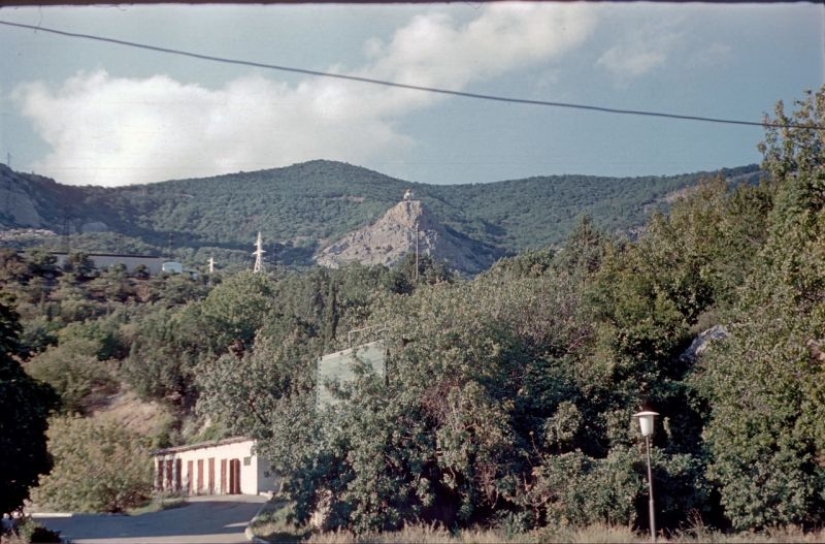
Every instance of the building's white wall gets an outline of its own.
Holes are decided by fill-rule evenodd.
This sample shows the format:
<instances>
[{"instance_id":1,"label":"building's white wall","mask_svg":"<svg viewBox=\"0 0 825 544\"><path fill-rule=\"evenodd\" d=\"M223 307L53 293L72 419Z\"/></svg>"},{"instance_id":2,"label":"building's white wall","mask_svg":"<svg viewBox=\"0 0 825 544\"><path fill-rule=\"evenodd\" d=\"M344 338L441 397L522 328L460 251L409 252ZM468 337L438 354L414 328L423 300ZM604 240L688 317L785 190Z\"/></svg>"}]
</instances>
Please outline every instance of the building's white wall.
<instances>
[{"instance_id":1,"label":"building's white wall","mask_svg":"<svg viewBox=\"0 0 825 544\"><path fill-rule=\"evenodd\" d=\"M110 267L116 264L121 264L125 265L128 271L132 272L140 265L146 266L148 273L153 276L161 273L163 263L161 257L123 255L103 254L88 254L89 258L93 261L95 267L102 270ZM52 253L56 258L56 264L62 267L65 262L67 255L64 253Z\"/></svg>"},{"instance_id":2,"label":"building's white wall","mask_svg":"<svg viewBox=\"0 0 825 544\"><path fill-rule=\"evenodd\" d=\"M162 266L161 259L156 257L129 256L107 255L103 255L91 254L90 257L94 262L96 267L100 269L108 268L116 264L121 264L125 265L128 271L132 272L140 265L146 266L147 270L150 275L157 275L161 272Z\"/></svg>"},{"instance_id":3,"label":"building's white wall","mask_svg":"<svg viewBox=\"0 0 825 544\"><path fill-rule=\"evenodd\" d=\"M241 459L241 494L258 494L258 473L257 468L258 460L257 456L253 456L249 454Z\"/></svg>"},{"instance_id":4,"label":"building's white wall","mask_svg":"<svg viewBox=\"0 0 825 544\"><path fill-rule=\"evenodd\" d=\"M274 473L268 460L255 456L257 472L257 477L258 487L257 494L266 493L272 493L277 492L280 484L279 480Z\"/></svg>"},{"instance_id":5,"label":"building's white wall","mask_svg":"<svg viewBox=\"0 0 825 544\"><path fill-rule=\"evenodd\" d=\"M171 261L167 261L162 263L162 271L168 273L172 273L183 274L183 265L179 262Z\"/></svg>"},{"instance_id":6,"label":"building's white wall","mask_svg":"<svg viewBox=\"0 0 825 544\"><path fill-rule=\"evenodd\" d=\"M212 494L229 493L231 461L237 460L240 467L240 493L245 494L257 494L275 491L275 477L261 478L263 471L261 467L269 464L265 461L259 462L258 456L253 454L254 441L247 440L227 444L195 447L181 451L173 451L160 452L154 456L154 465L157 479L158 462L171 460L174 467L176 459L181 461L180 489L175 489L177 478L173 475L171 489L165 473L160 488L165 491L179 491L186 494L191 488L191 494L195 495L210 494L209 473L209 459L213 460ZM224 487L222 490L222 475L221 466L225 463Z\"/></svg>"}]
</instances>

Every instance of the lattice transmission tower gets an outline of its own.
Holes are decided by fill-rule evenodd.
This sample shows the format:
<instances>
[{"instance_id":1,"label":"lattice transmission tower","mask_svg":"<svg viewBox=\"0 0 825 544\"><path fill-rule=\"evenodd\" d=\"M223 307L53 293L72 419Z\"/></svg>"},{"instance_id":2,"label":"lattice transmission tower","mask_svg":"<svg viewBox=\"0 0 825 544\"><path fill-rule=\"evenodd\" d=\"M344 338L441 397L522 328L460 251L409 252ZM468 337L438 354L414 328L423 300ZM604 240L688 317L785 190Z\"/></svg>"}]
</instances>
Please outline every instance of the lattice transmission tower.
<instances>
[{"instance_id":1,"label":"lattice transmission tower","mask_svg":"<svg viewBox=\"0 0 825 544\"><path fill-rule=\"evenodd\" d=\"M264 254L261 232L259 231L257 236L256 247L256 251L252 253L256 258L253 270L254 273L264 273L263 253Z\"/></svg>"}]
</instances>

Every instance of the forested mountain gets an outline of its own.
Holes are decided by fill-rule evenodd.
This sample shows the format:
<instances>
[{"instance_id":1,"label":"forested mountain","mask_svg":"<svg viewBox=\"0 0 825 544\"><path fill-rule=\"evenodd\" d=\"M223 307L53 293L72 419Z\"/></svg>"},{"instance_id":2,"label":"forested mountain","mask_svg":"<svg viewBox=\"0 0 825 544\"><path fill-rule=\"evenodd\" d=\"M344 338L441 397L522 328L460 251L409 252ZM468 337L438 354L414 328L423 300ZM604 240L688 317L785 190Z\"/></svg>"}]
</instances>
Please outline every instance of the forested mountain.
<instances>
[{"instance_id":1,"label":"forested mountain","mask_svg":"<svg viewBox=\"0 0 825 544\"><path fill-rule=\"evenodd\" d=\"M407 182L344 163L319 160L278 169L119 188L68 187L39 176L15 173L0 164L0 224L7 228L46 228L61 236L8 239L6 243L30 244L45 243L53 251L67 245L76 250L118 253L151 252L171 255L192 265L205 263L211 254L224 263L234 260L246 261L258 231L262 232L271 260L284 264L309 264L318 249L377 219L398 202L406 189L412 189L439 222L458 233L506 254L560 243L583 213L590 215L598 226L612 233L640 226L654 210L666 208L668 195L696 185L699 179L715 173L700 173L666 177L610 178L582 176L547 176L485 184L441 186ZM719 171L721 176L749 181L758 178L757 166Z\"/></svg>"}]
</instances>

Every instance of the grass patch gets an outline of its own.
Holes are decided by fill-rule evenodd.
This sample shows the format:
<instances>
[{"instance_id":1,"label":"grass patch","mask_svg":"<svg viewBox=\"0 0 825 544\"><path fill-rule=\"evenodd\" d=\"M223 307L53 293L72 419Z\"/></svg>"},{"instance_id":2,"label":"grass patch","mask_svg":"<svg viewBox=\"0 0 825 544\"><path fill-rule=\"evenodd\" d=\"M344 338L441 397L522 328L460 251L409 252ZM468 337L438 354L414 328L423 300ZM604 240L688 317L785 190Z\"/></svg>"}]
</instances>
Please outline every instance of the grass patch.
<instances>
[{"instance_id":1,"label":"grass patch","mask_svg":"<svg viewBox=\"0 0 825 544\"><path fill-rule=\"evenodd\" d=\"M521 543L526 544L560 543L583 544L611 544L650 543L649 533L635 531L627 527L598 524L582 528L548 527L522 534L506 534L501 530L481 529L470 529L451 532L439 526L418 525L410 526L400 531L357 535L348 531L308 534L304 543L309 544L406 544L412 542L419 544L490 544L494 543L511 544ZM796 527L774 529L759 533L723 533L699 526L686 530L668 537L660 536L658 543L691 544L709 543L722 544L784 544L799 543L806 544L825 543L825 531L806 532Z\"/></svg>"},{"instance_id":2,"label":"grass patch","mask_svg":"<svg viewBox=\"0 0 825 544\"><path fill-rule=\"evenodd\" d=\"M309 544L406 544L410 543L423 544L483 544L515 542L520 541L504 539L498 532L481 529L465 530L453 533L439 526L433 525L413 525L396 532L371 533L359 535L346 531L313 534L305 542ZM521 540L521 542L529 542L529 540Z\"/></svg>"},{"instance_id":3,"label":"grass patch","mask_svg":"<svg viewBox=\"0 0 825 544\"><path fill-rule=\"evenodd\" d=\"M804 544L825 543L825 531L821 530L813 531L805 531L801 528L793 526L778 528L772 528L762 532L756 532L722 533L698 526L675 535L667 541L682 544L706 543L715 544L789 544L797 543Z\"/></svg>"},{"instance_id":4,"label":"grass patch","mask_svg":"<svg viewBox=\"0 0 825 544\"><path fill-rule=\"evenodd\" d=\"M643 543L651 542L649 533L638 533L628 527L603 524L597 524L582 528L566 527L548 527L530 533L530 542L585 544L587 543L602 544ZM666 543L665 539L658 540Z\"/></svg>"},{"instance_id":5,"label":"grass patch","mask_svg":"<svg viewBox=\"0 0 825 544\"><path fill-rule=\"evenodd\" d=\"M399 531L359 534L348 531L317 532L307 527L296 527L292 521L293 503L282 498L276 497L265 505L260 514L250 523L250 529L255 536L272 543L329 544L470 544L531 544L560 543L583 544L645 544L650 542L650 535L646 532L638 532L629 527L601 524L584 527L546 527L525 533L514 533L504 528L497 529L479 528L451 531L438 524L429 525L425 524L410 525ZM825 544L825 530L807 531L797 527L776 528L761 532L724 533L697 525L667 536L660 535L657 541L661 543L686 544L793 544Z\"/></svg>"}]
</instances>

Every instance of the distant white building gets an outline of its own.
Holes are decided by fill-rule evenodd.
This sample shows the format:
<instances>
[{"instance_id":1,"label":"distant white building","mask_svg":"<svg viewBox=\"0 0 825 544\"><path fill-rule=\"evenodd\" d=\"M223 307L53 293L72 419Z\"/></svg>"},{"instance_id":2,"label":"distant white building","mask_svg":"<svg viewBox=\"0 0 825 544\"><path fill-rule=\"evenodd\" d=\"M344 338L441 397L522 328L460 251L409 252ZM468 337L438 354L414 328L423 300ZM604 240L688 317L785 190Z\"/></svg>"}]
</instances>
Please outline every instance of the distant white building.
<instances>
[{"instance_id":1,"label":"distant white building","mask_svg":"<svg viewBox=\"0 0 825 544\"><path fill-rule=\"evenodd\" d=\"M157 491L190 495L221 495L242 494L255 495L273 493L276 489L277 479L267 461L260 458L254 451L255 441L241 437L169 448L156 451L153 455L155 470L155 487Z\"/></svg>"},{"instance_id":2,"label":"distant white building","mask_svg":"<svg viewBox=\"0 0 825 544\"><path fill-rule=\"evenodd\" d=\"M162 267L162 271L165 273L170 273L183 274L183 267L180 262L172 261L164 261Z\"/></svg>"},{"instance_id":3,"label":"distant white building","mask_svg":"<svg viewBox=\"0 0 825 544\"><path fill-rule=\"evenodd\" d=\"M154 276L161 273L163 269L163 259L158 256L89 253L87 255L94 264L95 268L102 270L118 264L124 265L128 272L132 273L140 266L144 266L149 274ZM68 254L64 252L53 252L51 253L56 259L56 265L62 267L67 258Z\"/></svg>"}]
</instances>

